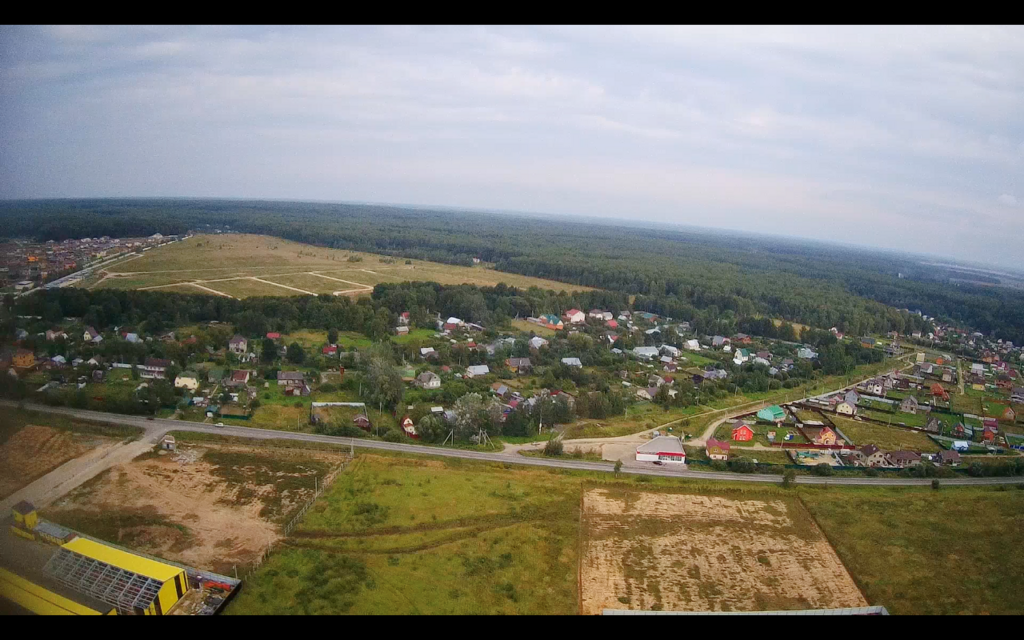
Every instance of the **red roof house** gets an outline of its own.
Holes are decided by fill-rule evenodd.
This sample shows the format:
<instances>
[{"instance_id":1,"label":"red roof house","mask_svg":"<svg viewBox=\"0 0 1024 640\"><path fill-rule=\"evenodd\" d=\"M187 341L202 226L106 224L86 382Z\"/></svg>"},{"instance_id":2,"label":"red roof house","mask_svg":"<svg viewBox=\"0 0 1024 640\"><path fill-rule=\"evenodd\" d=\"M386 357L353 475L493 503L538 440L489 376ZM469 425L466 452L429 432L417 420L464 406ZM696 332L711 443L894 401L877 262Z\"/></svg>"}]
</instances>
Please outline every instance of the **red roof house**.
<instances>
[{"instance_id":1,"label":"red roof house","mask_svg":"<svg viewBox=\"0 0 1024 640\"><path fill-rule=\"evenodd\" d=\"M265 337L274 340L279 339L281 338L281 334L278 332L268 332Z\"/></svg>"},{"instance_id":2,"label":"red roof house","mask_svg":"<svg viewBox=\"0 0 1024 640\"><path fill-rule=\"evenodd\" d=\"M325 355L336 355L339 348L335 345L328 345L323 347L322 352Z\"/></svg>"}]
</instances>

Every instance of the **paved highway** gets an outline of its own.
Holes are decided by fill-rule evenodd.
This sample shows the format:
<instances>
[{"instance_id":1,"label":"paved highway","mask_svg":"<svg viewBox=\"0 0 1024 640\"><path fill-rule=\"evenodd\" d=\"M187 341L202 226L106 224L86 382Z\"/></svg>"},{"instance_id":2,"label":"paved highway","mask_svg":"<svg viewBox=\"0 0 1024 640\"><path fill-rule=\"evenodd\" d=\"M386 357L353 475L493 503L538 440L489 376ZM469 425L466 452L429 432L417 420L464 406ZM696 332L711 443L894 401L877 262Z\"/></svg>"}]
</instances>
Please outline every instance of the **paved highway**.
<instances>
[{"instance_id":1,"label":"paved highway","mask_svg":"<svg viewBox=\"0 0 1024 640\"><path fill-rule=\"evenodd\" d=\"M614 464L607 462L593 462L533 457L380 441L234 426L220 426L176 420L140 417L26 403L22 406L28 410L72 416L79 419L144 428L143 440L154 445L169 431L176 431L217 434L244 438L290 440L410 453L442 456L530 466L612 472ZM756 474L698 471L690 468L678 469L668 467L624 466L620 472L626 474L746 482L777 483L781 481L781 475ZM911 479L797 476L796 482L800 484L839 485L930 486L931 479ZM983 485L1016 484L1024 482L1021 478L958 478L942 478L942 485ZM18 403L0 399L0 407L17 408Z\"/></svg>"}]
</instances>

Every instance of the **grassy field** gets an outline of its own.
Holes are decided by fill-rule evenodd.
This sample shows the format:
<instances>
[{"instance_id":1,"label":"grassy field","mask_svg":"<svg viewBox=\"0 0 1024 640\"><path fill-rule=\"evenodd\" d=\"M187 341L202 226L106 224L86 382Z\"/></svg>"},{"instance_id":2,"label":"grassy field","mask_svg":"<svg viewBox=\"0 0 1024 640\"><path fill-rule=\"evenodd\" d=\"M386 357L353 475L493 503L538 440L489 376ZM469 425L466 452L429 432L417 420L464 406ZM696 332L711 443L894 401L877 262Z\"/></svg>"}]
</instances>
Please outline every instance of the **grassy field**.
<instances>
[{"instance_id":1,"label":"grassy field","mask_svg":"<svg viewBox=\"0 0 1024 640\"><path fill-rule=\"evenodd\" d=\"M938 452L941 448L923 433L908 430L896 427L890 427L853 420L833 415L832 419L839 429L858 446L873 444L884 450L907 449L922 452Z\"/></svg>"},{"instance_id":2,"label":"grassy field","mask_svg":"<svg viewBox=\"0 0 1024 640\"><path fill-rule=\"evenodd\" d=\"M223 279L254 276L318 294L372 287L381 282L434 281L443 284L473 284L491 286L501 283L523 288L536 287L556 290L577 291L589 288L520 275L503 273L483 266L463 267L418 260L385 262L378 255L323 248L260 235L227 234L196 236L187 240L149 251L142 257L114 265L109 271L123 275L90 282L87 286L127 289L161 286L194 281L234 297L302 295L296 291L247 279L225 280ZM194 287L172 286L166 290L199 293L204 290ZM350 257L362 258L357 262L349 262ZM328 277L310 275L311 271Z\"/></svg>"},{"instance_id":3,"label":"grassy field","mask_svg":"<svg viewBox=\"0 0 1024 640\"><path fill-rule=\"evenodd\" d=\"M432 614L571 614L577 611L577 553L580 483L546 471L510 469L451 461L361 455L308 514L281 552L275 553L228 608L227 614L277 613Z\"/></svg>"},{"instance_id":4,"label":"grassy field","mask_svg":"<svg viewBox=\"0 0 1024 640\"><path fill-rule=\"evenodd\" d=\"M724 482L711 483L664 478L613 479L609 474L504 468L500 465L416 456L360 454L275 554L248 582L226 613L494 613L573 614L578 611L579 509L582 494L589 486L765 501L800 499L836 551L870 604L885 605L893 614L1022 613L1024 608L1015 597L1024 585L1024 558L1006 551L1024 545L1024 491L994 487L952 488L798 487L794 489ZM759 540L762 525L750 523L748 532L736 531L737 539ZM639 532L616 533L623 541L647 534ZM729 580L712 574L703 580Z\"/></svg>"},{"instance_id":5,"label":"grassy field","mask_svg":"<svg viewBox=\"0 0 1024 640\"><path fill-rule=\"evenodd\" d=\"M541 325L535 324L521 319L519 320L512 320L511 323L514 328L524 332L531 333L531 332L539 336L547 338L557 334L558 332Z\"/></svg>"},{"instance_id":6,"label":"grassy field","mask_svg":"<svg viewBox=\"0 0 1024 640\"><path fill-rule=\"evenodd\" d=\"M1024 587L1024 556L1009 551L1024 546L1024 492L1016 489L942 487L938 492L927 489L873 488L846 490L801 488L802 499L871 603L883 605L893 614L1021 614L1024 609L1018 595Z\"/></svg>"}]
</instances>

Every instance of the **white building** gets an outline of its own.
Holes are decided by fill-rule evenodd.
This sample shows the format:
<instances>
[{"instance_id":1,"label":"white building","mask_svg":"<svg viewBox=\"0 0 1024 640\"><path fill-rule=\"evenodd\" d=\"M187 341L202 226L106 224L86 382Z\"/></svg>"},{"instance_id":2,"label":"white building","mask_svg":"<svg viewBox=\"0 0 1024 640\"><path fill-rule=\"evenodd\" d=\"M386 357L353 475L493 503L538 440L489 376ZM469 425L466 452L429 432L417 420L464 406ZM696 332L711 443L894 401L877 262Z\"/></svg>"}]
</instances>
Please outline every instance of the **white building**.
<instances>
[{"instance_id":1,"label":"white building","mask_svg":"<svg viewBox=\"0 0 1024 640\"><path fill-rule=\"evenodd\" d=\"M694 351L699 351L701 347L697 339L690 339L686 341L685 346L686 349Z\"/></svg>"},{"instance_id":2,"label":"white building","mask_svg":"<svg viewBox=\"0 0 1024 640\"><path fill-rule=\"evenodd\" d=\"M486 375L490 373L489 369L487 365L474 365L466 368L466 377L472 378L473 377Z\"/></svg>"},{"instance_id":3,"label":"white building","mask_svg":"<svg viewBox=\"0 0 1024 640\"><path fill-rule=\"evenodd\" d=\"M579 358L573 357L561 358L561 363L567 366L573 367L577 367L581 368L582 364Z\"/></svg>"},{"instance_id":4,"label":"white building","mask_svg":"<svg viewBox=\"0 0 1024 640\"><path fill-rule=\"evenodd\" d=\"M642 445L636 449L636 461L660 461L668 463L681 464L685 463L685 452L679 438L672 436L659 436L654 438L649 442Z\"/></svg>"},{"instance_id":5,"label":"white building","mask_svg":"<svg viewBox=\"0 0 1024 640\"><path fill-rule=\"evenodd\" d=\"M177 388L185 388L192 392L196 391L199 386L199 380L197 375L192 372L183 372L176 377L174 381L174 386Z\"/></svg>"},{"instance_id":6,"label":"white building","mask_svg":"<svg viewBox=\"0 0 1024 640\"><path fill-rule=\"evenodd\" d=\"M635 347L632 351L634 355L641 359L648 360L656 357L659 355L659 351L657 347L649 346L642 346L640 347Z\"/></svg>"}]
</instances>

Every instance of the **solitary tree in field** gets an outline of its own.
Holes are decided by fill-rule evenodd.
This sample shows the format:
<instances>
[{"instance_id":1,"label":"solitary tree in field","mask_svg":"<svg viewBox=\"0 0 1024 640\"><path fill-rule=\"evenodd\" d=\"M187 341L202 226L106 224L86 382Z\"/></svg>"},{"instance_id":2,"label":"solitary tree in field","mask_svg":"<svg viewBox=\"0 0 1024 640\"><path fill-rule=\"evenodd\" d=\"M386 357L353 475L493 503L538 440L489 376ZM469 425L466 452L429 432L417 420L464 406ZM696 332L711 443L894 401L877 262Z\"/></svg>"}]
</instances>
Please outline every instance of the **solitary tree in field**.
<instances>
[{"instance_id":1,"label":"solitary tree in field","mask_svg":"<svg viewBox=\"0 0 1024 640\"><path fill-rule=\"evenodd\" d=\"M620 460L616 460L614 467L614 472L615 476L618 476L621 470L622 466L622 461Z\"/></svg>"},{"instance_id":2,"label":"solitary tree in field","mask_svg":"<svg viewBox=\"0 0 1024 640\"><path fill-rule=\"evenodd\" d=\"M329 344L333 345L337 343L338 337L338 333L337 329L332 328L328 330L327 338Z\"/></svg>"},{"instance_id":3,"label":"solitary tree in field","mask_svg":"<svg viewBox=\"0 0 1024 640\"><path fill-rule=\"evenodd\" d=\"M287 347L287 358L291 363L300 364L305 360L305 351L296 341Z\"/></svg>"}]
</instances>

